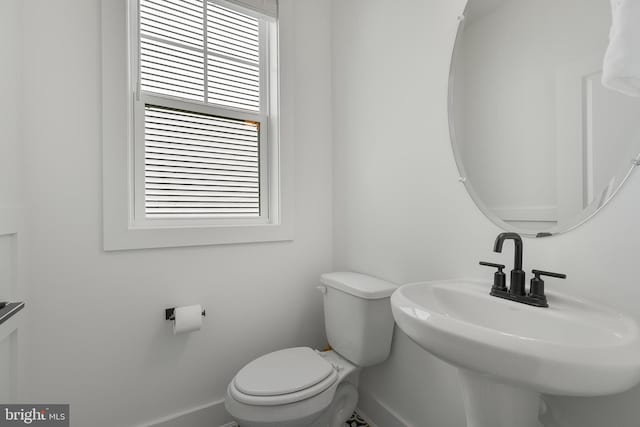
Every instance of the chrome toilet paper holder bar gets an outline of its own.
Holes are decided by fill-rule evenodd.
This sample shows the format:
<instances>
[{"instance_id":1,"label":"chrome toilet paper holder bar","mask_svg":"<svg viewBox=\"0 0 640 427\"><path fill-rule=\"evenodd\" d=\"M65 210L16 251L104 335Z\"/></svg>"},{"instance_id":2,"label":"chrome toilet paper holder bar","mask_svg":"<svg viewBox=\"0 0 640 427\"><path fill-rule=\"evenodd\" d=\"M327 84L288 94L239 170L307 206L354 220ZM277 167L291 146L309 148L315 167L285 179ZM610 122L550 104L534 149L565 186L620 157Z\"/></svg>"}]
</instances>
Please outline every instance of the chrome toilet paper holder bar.
<instances>
[{"instance_id":1,"label":"chrome toilet paper holder bar","mask_svg":"<svg viewBox=\"0 0 640 427\"><path fill-rule=\"evenodd\" d=\"M175 320L175 307L173 307L165 309L165 319L168 320ZM203 317L207 316L206 315L206 310L203 309L202 314Z\"/></svg>"}]
</instances>

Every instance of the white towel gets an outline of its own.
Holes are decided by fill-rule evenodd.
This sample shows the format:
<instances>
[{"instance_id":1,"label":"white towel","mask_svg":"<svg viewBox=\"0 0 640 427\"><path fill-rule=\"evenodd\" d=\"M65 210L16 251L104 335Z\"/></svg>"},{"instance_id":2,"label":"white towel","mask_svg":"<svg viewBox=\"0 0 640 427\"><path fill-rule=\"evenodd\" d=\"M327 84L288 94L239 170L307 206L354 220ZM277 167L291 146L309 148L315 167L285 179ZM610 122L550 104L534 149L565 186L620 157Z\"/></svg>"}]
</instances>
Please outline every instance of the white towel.
<instances>
[{"instance_id":1,"label":"white towel","mask_svg":"<svg viewBox=\"0 0 640 427\"><path fill-rule=\"evenodd\" d=\"M611 0L612 6L612 25L609 38L609 45L604 60L602 82L605 87L632 96L640 96L640 0Z\"/></svg>"}]
</instances>

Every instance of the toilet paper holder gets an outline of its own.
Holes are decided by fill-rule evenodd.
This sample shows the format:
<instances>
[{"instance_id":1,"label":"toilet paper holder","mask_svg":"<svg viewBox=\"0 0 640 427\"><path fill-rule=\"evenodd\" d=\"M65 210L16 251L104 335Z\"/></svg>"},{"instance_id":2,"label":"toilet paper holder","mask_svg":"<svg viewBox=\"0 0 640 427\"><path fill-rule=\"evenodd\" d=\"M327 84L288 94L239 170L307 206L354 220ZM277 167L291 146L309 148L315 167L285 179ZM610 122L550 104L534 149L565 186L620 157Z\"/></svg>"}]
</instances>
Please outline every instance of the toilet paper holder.
<instances>
[{"instance_id":1,"label":"toilet paper holder","mask_svg":"<svg viewBox=\"0 0 640 427\"><path fill-rule=\"evenodd\" d=\"M165 309L165 319L168 320L175 320L175 307L173 307ZM206 315L206 310L203 309L202 314L203 317L207 316Z\"/></svg>"}]
</instances>

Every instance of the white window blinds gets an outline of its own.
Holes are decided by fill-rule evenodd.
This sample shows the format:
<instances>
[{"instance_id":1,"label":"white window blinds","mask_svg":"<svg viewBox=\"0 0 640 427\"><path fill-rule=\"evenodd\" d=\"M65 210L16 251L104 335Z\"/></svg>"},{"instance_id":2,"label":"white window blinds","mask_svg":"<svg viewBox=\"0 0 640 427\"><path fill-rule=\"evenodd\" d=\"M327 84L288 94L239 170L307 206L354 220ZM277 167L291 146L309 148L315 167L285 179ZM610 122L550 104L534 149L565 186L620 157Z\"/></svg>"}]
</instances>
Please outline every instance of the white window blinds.
<instances>
[{"instance_id":1,"label":"white window blinds","mask_svg":"<svg viewBox=\"0 0 640 427\"><path fill-rule=\"evenodd\" d=\"M258 20L215 4L210 3L207 12L208 80L209 84L208 101L217 104L256 111L260 111L260 41L259 37L260 31Z\"/></svg>"},{"instance_id":2,"label":"white window blinds","mask_svg":"<svg viewBox=\"0 0 640 427\"><path fill-rule=\"evenodd\" d=\"M203 7L201 1L187 0L140 0L140 84L143 91L185 98L204 102L205 88L204 35Z\"/></svg>"},{"instance_id":3,"label":"white window blinds","mask_svg":"<svg viewBox=\"0 0 640 427\"><path fill-rule=\"evenodd\" d=\"M192 0L140 0L139 29L139 74L142 94L153 95L148 102L144 96L144 215L151 219L165 218L230 217L259 217L261 213L261 182L260 129L266 108L264 81L266 50L265 23L260 14L246 13L235 7L227 7L214 1ZM187 102L196 102L200 107L189 110ZM203 111L202 105L212 107L211 115ZM181 100L180 104L170 103L171 99Z\"/></svg>"},{"instance_id":4,"label":"white window blinds","mask_svg":"<svg viewBox=\"0 0 640 427\"><path fill-rule=\"evenodd\" d=\"M148 105L145 109L145 171L146 215L151 218L192 217L210 216L225 217L246 217L259 216L259 124Z\"/></svg>"},{"instance_id":5,"label":"white window blinds","mask_svg":"<svg viewBox=\"0 0 640 427\"><path fill-rule=\"evenodd\" d=\"M140 0L140 55L141 89L150 92L254 111L260 111L260 27L258 19L232 10L214 3L195 0Z\"/></svg>"}]
</instances>

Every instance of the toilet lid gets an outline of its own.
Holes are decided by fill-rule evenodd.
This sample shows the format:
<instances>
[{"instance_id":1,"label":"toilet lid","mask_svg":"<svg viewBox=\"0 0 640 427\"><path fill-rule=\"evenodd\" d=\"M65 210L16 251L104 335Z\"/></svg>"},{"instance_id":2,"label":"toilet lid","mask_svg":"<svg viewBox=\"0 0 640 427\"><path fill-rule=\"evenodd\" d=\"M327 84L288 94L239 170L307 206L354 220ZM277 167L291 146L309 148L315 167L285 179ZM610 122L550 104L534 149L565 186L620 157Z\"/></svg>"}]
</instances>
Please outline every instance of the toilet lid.
<instances>
[{"instance_id":1,"label":"toilet lid","mask_svg":"<svg viewBox=\"0 0 640 427\"><path fill-rule=\"evenodd\" d=\"M237 390L247 395L258 396L275 396L294 393L310 388L328 378L334 371L333 366L313 350L307 347L298 347L276 351L260 357L251 362L239 371L234 380L234 385Z\"/></svg>"}]
</instances>

